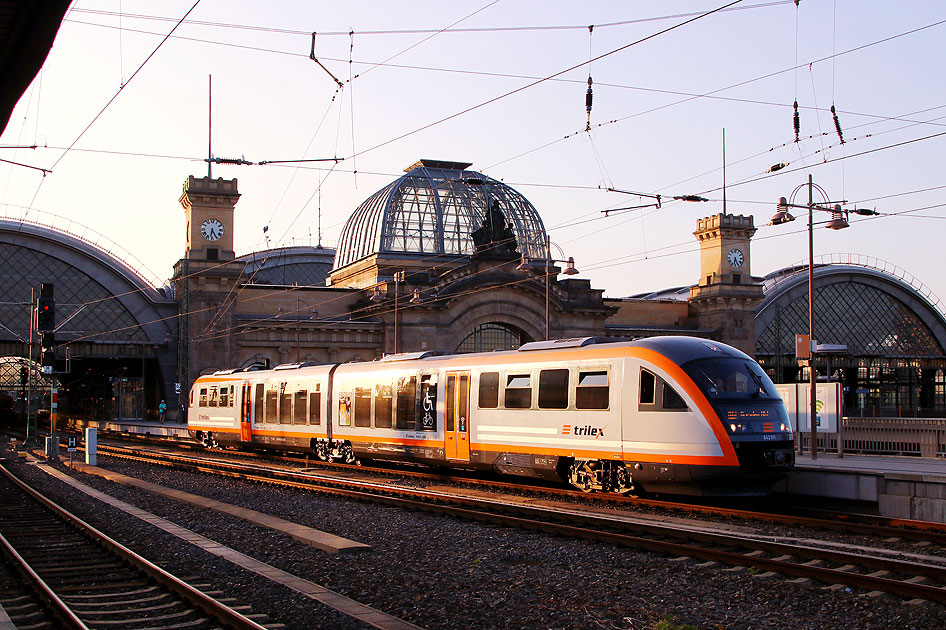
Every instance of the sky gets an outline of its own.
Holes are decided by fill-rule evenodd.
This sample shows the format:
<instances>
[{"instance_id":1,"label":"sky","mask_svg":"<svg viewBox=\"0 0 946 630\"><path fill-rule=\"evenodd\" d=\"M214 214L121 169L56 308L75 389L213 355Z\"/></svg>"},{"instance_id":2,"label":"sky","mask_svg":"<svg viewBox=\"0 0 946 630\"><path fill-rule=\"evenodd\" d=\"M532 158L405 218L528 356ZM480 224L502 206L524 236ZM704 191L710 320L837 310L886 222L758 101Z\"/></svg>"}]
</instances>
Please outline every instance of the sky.
<instances>
[{"instance_id":1,"label":"sky","mask_svg":"<svg viewBox=\"0 0 946 630\"><path fill-rule=\"evenodd\" d=\"M237 254L283 244L336 244L345 221L359 204L421 158L459 161L518 190L534 204L555 244L553 256L573 257L581 275L611 298L694 284L700 276L696 220L724 211L755 218L750 272L757 277L808 259L807 220L769 227L779 196L806 205L809 174L817 186L814 201L878 211L876 216L852 215L849 230L823 230L829 214L815 211L814 254L881 267L912 282L933 301L946 298L946 276L940 269L946 198L942 153L946 145L946 4L927 0L791 0L586 2L483 0L479 2L244 0L76 0L67 14L43 69L23 95L0 141L0 174L0 215L50 224L98 243L155 283L163 283L184 251L186 219L178 200L186 177L207 175L208 136L213 155L269 165L213 165L213 176L240 180L234 237ZM594 100L589 122L585 102L589 73L593 80ZM706 202L673 201L679 195L700 195ZM799 114L798 141L792 121L795 101ZM339 162L280 162L340 158ZM844 144L829 109L834 105ZM791 213L807 219L804 207Z\"/></svg>"}]
</instances>

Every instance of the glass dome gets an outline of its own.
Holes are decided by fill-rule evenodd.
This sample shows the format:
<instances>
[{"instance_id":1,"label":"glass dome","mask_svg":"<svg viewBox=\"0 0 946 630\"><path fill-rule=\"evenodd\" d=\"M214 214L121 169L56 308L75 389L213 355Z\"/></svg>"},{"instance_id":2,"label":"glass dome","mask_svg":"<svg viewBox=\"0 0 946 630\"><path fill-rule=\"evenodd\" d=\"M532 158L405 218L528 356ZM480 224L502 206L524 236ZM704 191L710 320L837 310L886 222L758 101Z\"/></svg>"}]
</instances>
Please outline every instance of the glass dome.
<instances>
[{"instance_id":1,"label":"glass dome","mask_svg":"<svg viewBox=\"0 0 946 630\"><path fill-rule=\"evenodd\" d=\"M406 174L366 199L348 219L339 240L334 269L339 269L372 255L382 253L409 253L427 255L470 255L477 252L494 252L545 260L545 230L537 211L527 199L510 186L466 168L471 164L423 159L406 170Z\"/></svg>"}]
</instances>

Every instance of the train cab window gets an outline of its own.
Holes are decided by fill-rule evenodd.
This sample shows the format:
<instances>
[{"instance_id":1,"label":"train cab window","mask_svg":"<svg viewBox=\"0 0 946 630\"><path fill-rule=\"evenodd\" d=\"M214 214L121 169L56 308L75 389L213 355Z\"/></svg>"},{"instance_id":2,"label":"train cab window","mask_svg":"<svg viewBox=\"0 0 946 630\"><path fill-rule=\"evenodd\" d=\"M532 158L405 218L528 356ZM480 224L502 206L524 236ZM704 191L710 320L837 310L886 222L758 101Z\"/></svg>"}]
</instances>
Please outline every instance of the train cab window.
<instances>
[{"instance_id":1,"label":"train cab window","mask_svg":"<svg viewBox=\"0 0 946 630\"><path fill-rule=\"evenodd\" d=\"M287 383L280 383L279 410L279 424L291 424L291 405L292 395L286 388Z\"/></svg>"},{"instance_id":2,"label":"train cab window","mask_svg":"<svg viewBox=\"0 0 946 630\"><path fill-rule=\"evenodd\" d=\"M569 378L569 369L551 369L549 370L541 370L539 376L538 406L542 409L564 409L568 407Z\"/></svg>"},{"instance_id":3,"label":"train cab window","mask_svg":"<svg viewBox=\"0 0 946 630\"><path fill-rule=\"evenodd\" d=\"M531 375L527 374L521 374L515 375L511 374L507 376L507 382L505 390L505 408L510 409L526 409L531 407L532 390L531 385Z\"/></svg>"},{"instance_id":4,"label":"train cab window","mask_svg":"<svg viewBox=\"0 0 946 630\"><path fill-rule=\"evenodd\" d=\"M208 396L207 405L209 407L217 407L218 393L218 387L211 387L208 392Z\"/></svg>"},{"instance_id":5,"label":"train cab window","mask_svg":"<svg viewBox=\"0 0 946 630\"><path fill-rule=\"evenodd\" d=\"M293 424L297 424L302 425L306 424L307 416L307 406L308 392L303 389L295 392L293 402Z\"/></svg>"},{"instance_id":6,"label":"train cab window","mask_svg":"<svg viewBox=\"0 0 946 630\"><path fill-rule=\"evenodd\" d=\"M228 387L220 387L219 392L218 407L228 407L230 406L229 402Z\"/></svg>"},{"instance_id":7,"label":"train cab window","mask_svg":"<svg viewBox=\"0 0 946 630\"><path fill-rule=\"evenodd\" d=\"M386 428L390 429L392 426L392 399L393 389L390 383L384 384L377 384L375 392L375 428Z\"/></svg>"},{"instance_id":8,"label":"train cab window","mask_svg":"<svg viewBox=\"0 0 946 630\"><path fill-rule=\"evenodd\" d=\"M416 377L415 376L397 378L396 426L397 429L408 430L416 430Z\"/></svg>"},{"instance_id":9,"label":"train cab window","mask_svg":"<svg viewBox=\"0 0 946 630\"><path fill-rule=\"evenodd\" d=\"M264 422L271 423L277 422L277 391L274 389L270 389L265 392L265 413Z\"/></svg>"},{"instance_id":10,"label":"train cab window","mask_svg":"<svg viewBox=\"0 0 946 630\"><path fill-rule=\"evenodd\" d=\"M263 400L264 397L263 392L263 384L259 383L255 385L254 400L254 419L257 424L263 423L263 407L264 409Z\"/></svg>"},{"instance_id":11,"label":"train cab window","mask_svg":"<svg viewBox=\"0 0 946 630\"><path fill-rule=\"evenodd\" d=\"M313 383L309 391L309 425L320 425L321 394L320 387L320 383Z\"/></svg>"},{"instance_id":12,"label":"train cab window","mask_svg":"<svg viewBox=\"0 0 946 630\"><path fill-rule=\"evenodd\" d=\"M371 418L371 387L356 387L354 398L354 426L359 427L369 427Z\"/></svg>"},{"instance_id":13,"label":"train cab window","mask_svg":"<svg viewBox=\"0 0 946 630\"><path fill-rule=\"evenodd\" d=\"M687 410L687 405L683 399L668 383L664 382L663 385L663 409L670 410Z\"/></svg>"},{"instance_id":14,"label":"train cab window","mask_svg":"<svg viewBox=\"0 0 946 630\"><path fill-rule=\"evenodd\" d=\"M499 372L484 372L479 375L479 387L478 404L479 408L487 408L494 409L498 407L499 403Z\"/></svg>"},{"instance_id":15,"label":"train cab window","mask_svg":"<svg viewBox=\"0 0 946 630\"><path fill-rule=\"evenodd\" d=\"M663 379L644 369L641 369L641 375L639 395L639 411L687 411L687 405L680 395Z\"/></svg>"},{"instance_id":16,"label":"train cab window","mask_svg":"<svg viewBox=\"0 0 946 630\"><path fill-rule=\"evenodd\" d=\"M580 371L576 390L576 409L609 409L609 383L607 371L592 371L584 372Z\"/></svg>"},{"instance_id":17,"label":"train cab window","mask_svg":"<svg viewBox=\"0 0 946 630\"><path fill-rule=\"evenodd\" d=\"M654 405L656 401L656 378L654 374L646 370L642 369L640 373L639 405Z\"/></svg>"},{"instance_id":18,"label":"train cab window","mask_svg":"<svg viewBox=\"0 0 946 630\"><path fill-rule=\"evenodd\" d=\"M208 406L207 402L208 398L208 390L205 388L201 388L199 393L198 406L203 407Z\"/></svg>"}]
</instances>

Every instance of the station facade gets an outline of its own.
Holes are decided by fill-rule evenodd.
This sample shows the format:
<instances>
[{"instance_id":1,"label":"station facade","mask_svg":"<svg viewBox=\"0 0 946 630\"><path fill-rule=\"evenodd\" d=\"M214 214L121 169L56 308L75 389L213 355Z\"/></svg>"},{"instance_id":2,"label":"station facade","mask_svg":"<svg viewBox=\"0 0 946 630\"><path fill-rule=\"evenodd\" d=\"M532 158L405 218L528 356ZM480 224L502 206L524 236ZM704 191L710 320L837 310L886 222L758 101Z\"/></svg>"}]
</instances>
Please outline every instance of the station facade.
<instances>
[{"instance_id":1,"label":"station facade","mask_svg":"<svg viewBox=\"0 0 946 630\"><path fill-rule=\"evenodd\" d=\"M75 236L47 227L15 220L0 221L0 253L3 257L0 314L0 391L16 393L23 365L43 388L43 377L29 361L29 298L42 282L55 282L60 355L69 352L70 371L56 375L61 385L60 414L98 418L156 417L157 402L167 400L170 419L178 417L191 382L199 375L223 369L308 362L369 361L388 353L421 351L466 352L514 348L528 341L570 337L636 337L670 334L696 335L729 343L756 357L777 382L805 381L808 375L794 359L794 334L807 330L807 267L779 270L761 278L750 275L751 240L756 230L752 216L718 214L699 219L694 234L702 252L692 285L623 298L608 298L588 280L573 278L574 264L552 248L539 213L519 191L471 169L468 163L421 160L357 207L343 228L337 249L299 246L269 249L237 257L233 247L240 193L237 180L188 177L179 198L186 220L183 253L167 286L155 288L115 257ZM946 321L938 304L902 275L857 261L820 263L815 270L816 336L819 342L847 346L848 351L818 368L844 384L846 408L875 415L946 415Z\"/></svg>"}]
</instances>

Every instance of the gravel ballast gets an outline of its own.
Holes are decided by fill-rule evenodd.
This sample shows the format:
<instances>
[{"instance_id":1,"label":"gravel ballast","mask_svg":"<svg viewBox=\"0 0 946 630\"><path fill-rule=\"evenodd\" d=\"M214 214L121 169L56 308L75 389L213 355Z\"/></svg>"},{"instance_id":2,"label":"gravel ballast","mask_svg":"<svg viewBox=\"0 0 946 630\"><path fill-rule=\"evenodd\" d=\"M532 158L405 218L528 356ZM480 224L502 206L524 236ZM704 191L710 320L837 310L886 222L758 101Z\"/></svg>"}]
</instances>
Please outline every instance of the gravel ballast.
<instances>
[{"instance_id":1,"label":"gravel ballast","mask_svg":"<svg viewBox=\"0 0 946 630\"><path fill-rule=\"evenodd\" d=\"M505 628L542 629L591 628L634 630L649 628L777 628L941 628L946 609L933 603L913 604L888 596L869 597L855 589L828 590L818 583L794 584L781 577L754 577L748 570L735 570L600 544L499 527L299 491L258 485L121 461L99 455L99 466L158 484L256 510L374 546L371 552L333 556L302 544L281 533L255 526L233 517L158 497L90 475L67 471L82 482L253 557L425 628ZM211 586L292 629L365 627L314 601L225 562L63 484L21 460L10 465L18 475L60 498L62 505L171 572Z\"/></svg>"}]
</instances>

